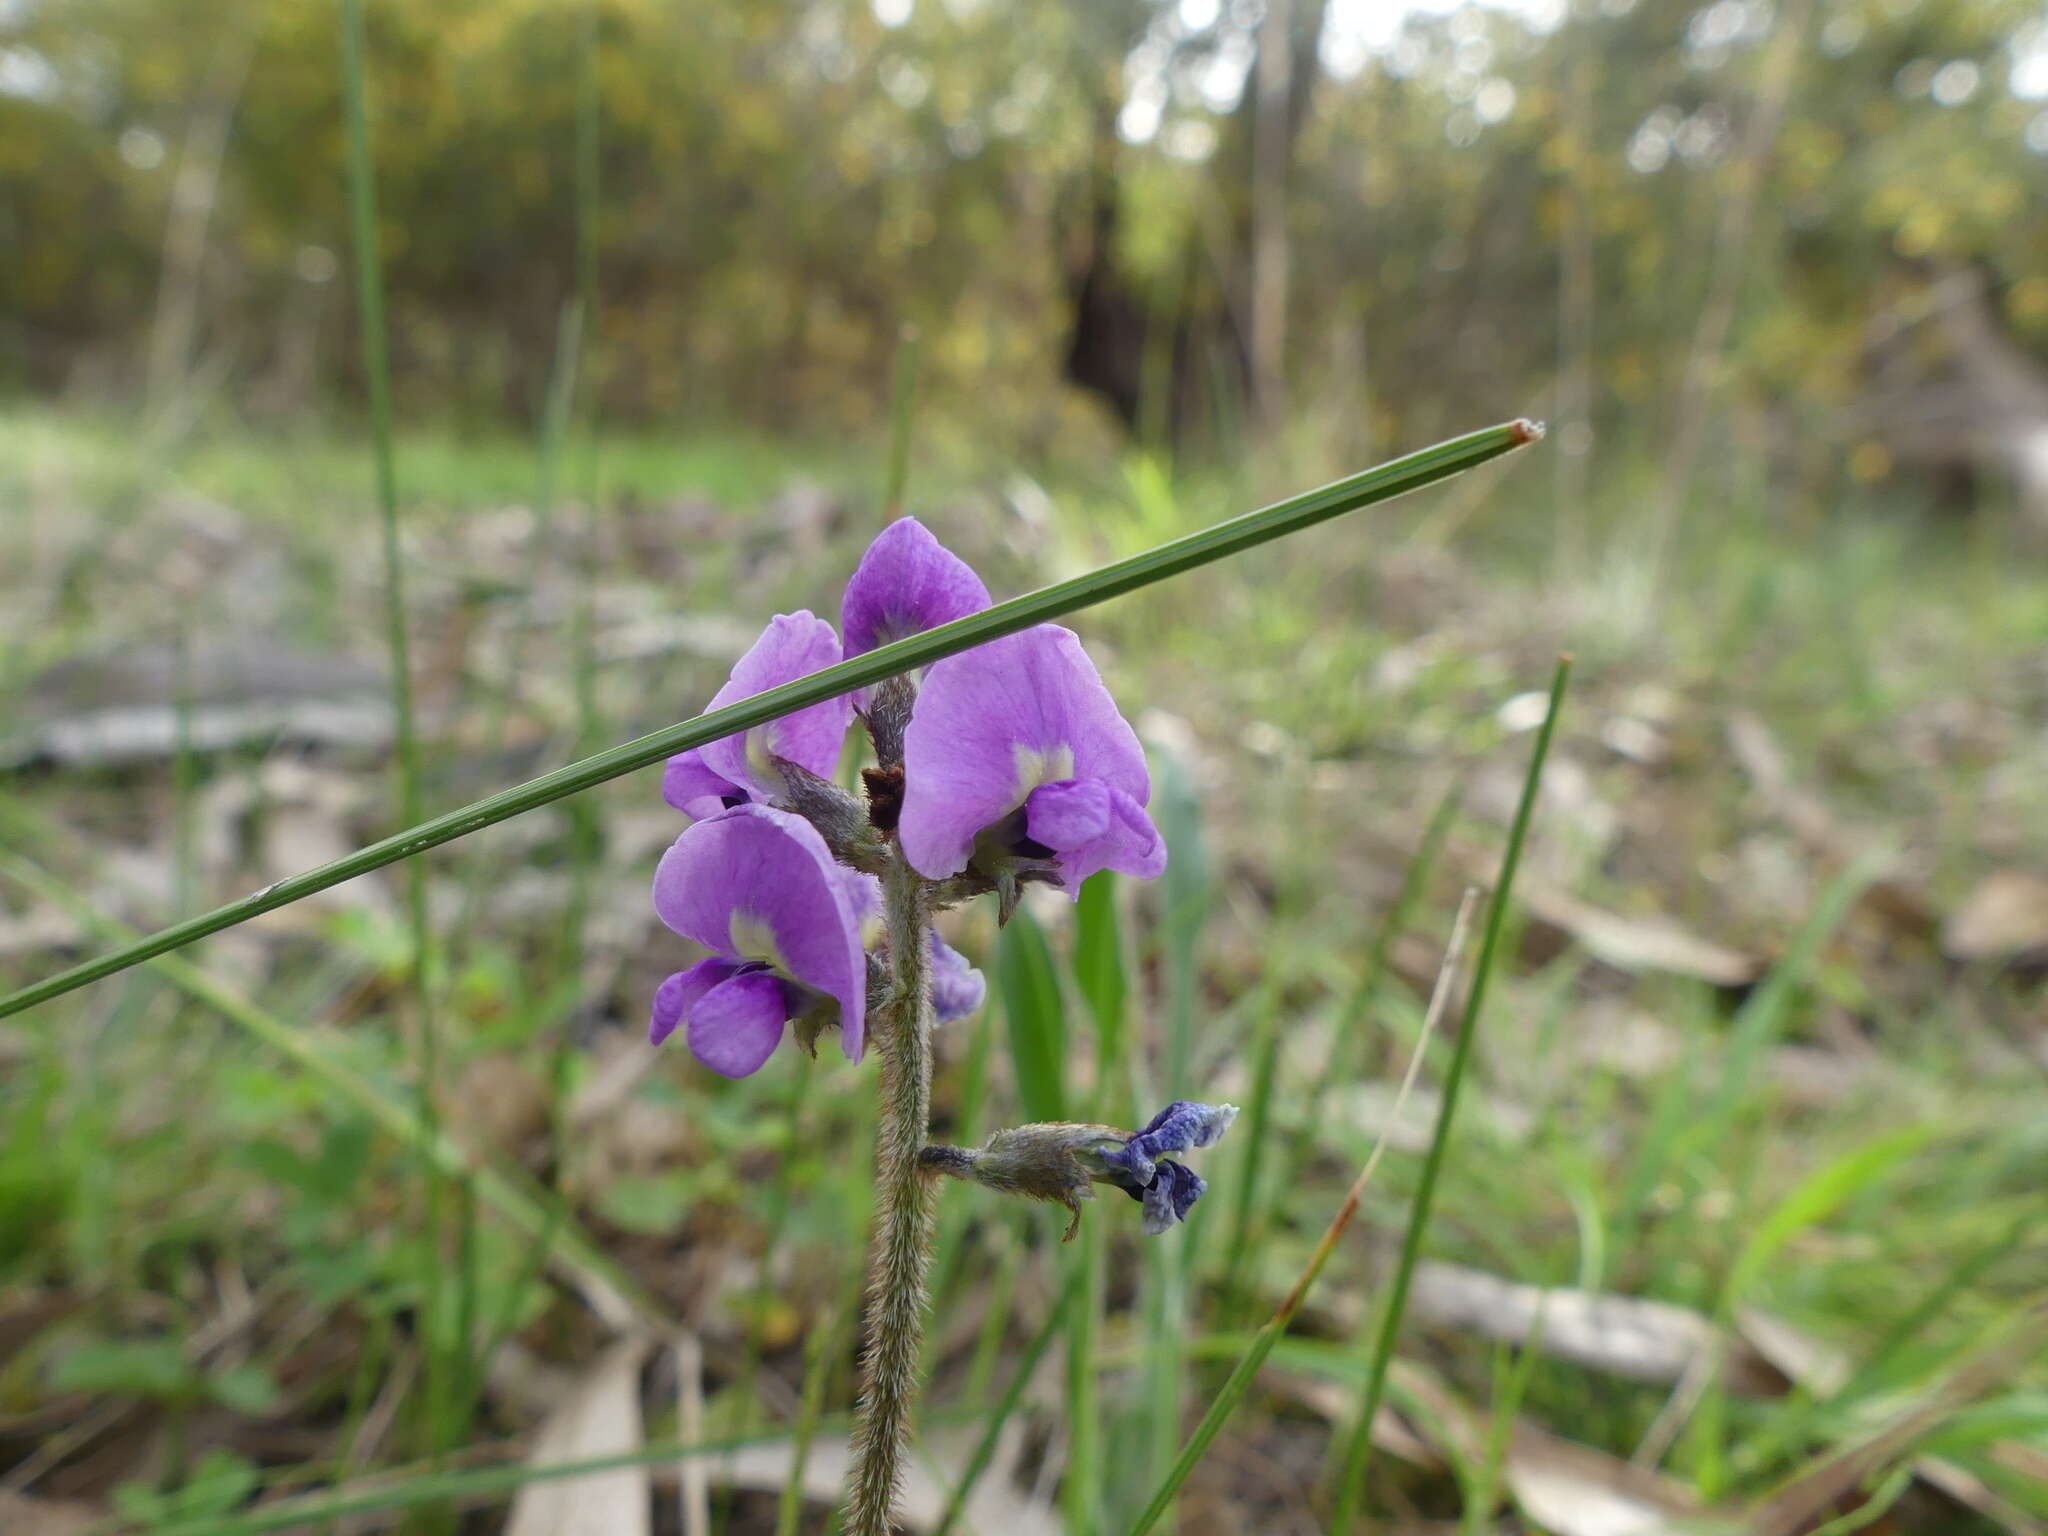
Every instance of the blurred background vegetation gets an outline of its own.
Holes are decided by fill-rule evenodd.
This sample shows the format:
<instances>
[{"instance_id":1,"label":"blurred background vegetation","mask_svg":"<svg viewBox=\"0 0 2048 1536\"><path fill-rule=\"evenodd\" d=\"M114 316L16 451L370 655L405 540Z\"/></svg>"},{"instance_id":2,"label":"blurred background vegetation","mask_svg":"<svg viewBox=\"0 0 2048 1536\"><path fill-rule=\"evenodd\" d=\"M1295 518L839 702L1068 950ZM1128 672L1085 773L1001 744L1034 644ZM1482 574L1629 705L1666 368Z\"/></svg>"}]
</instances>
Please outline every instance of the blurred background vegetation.
<instances>
[{"instance_id":1,"label":"blurred background vegetation","mask_svg":"<svg viewBox=\"0 0 2048 1536\"><path fill-rule=\"evenodd\" d=\"M1244 420L1330 422L1357 456L1525 407L1553 417L1568 461L1610 435L1664 442L1712 396L1787 476L1884 478L1901 460L1947 474L2013 471L2022 419L2038 432L2048 380L2025 349L2048 346L2048 27L2031 0L1524 0L1498 8L1349 0L1056 3L621 3L596 5L596 82L603 104L589 387L609 421L718 420L843 434L877 418L899 327L921 328L931 413L968 421L976 438L1037 447L1123 428L1211 444ZM317 4L18 0L0 20L0 368L15 387L168 408L195 388L258 420L286 419L354 397L360 381L345 282L345 195L333 18ZM538 420L561 307L577 293L576 130L586 7L544 0L372 5L376 138L399 396L409 410L473 420Z\"/></svg>"},{"instance_id":2,"label":"blurred background vegetation","mask_svg":"<svg viewBox=\"0 0 2048 1536\"><path fill-rule=\"evenodd\" d=\"M1375 1140L1391 1145L1356 1228L1177 1505L1185 1536L1327 1529L1352 1456L1364 1361L1450 1048L1418 1040L1423 1001L1464 885L1491 881L1553 655L1579 656L1383 1417L1365 1510L1387 1532L2048 1532L2048 1113L2048 15L2035 0L759 0L416 0L368 5L370 102L398 415L398 479L428 807L455 805L698 709L771 611L824 612L894 499L893 422L908 422L908 505L1007 596L1445 435L1523 413L1550 421L1543 446L1449 485L1090 612L1077 623L1151 752L1168 877L949 931L991 977L991 1007L939 1044L938 1132L962 1141L1046 1102L1132 1124L1173 1094L1244 1105L1186 1232L1146 1245L1103 1204L1065 1250L1055 1220L948 1187L914 1525L929 1532L989 1438L963 1531L1126 1531L1254 1327L1287 1292ZM392 870L0 1024L0 1532L553 1531L825 1531L850 1399L873 1072L787 1053L741 1084L640 1045L651 988L687 958L647 911L646 879L679 826L643 774L435 853L423 955ZM0 987L336 855L399 824L361 334L354 298L337 6L295 0L0 0ZM527 1471L611 1456L606 1475L550 1484ZM1421 1100L1396 1113L1393 1085L1421 1049ZM747 1446L679 1464L676 1440Z\"/></svg>"}]
</instances>

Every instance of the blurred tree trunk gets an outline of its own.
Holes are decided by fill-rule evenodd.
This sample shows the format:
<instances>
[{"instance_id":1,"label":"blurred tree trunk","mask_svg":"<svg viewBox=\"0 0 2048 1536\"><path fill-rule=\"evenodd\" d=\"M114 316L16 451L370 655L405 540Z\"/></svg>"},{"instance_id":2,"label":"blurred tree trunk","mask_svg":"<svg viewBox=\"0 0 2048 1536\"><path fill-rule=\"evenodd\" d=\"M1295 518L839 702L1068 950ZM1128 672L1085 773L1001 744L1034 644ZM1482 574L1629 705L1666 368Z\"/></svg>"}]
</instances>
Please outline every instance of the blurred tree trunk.
<instances>
[{"instance_id":1,"label":"blurred tree trunk","mask_svg":"<svg viewBox=\"0 0 2048 1536\"><path fill-rule=\"evenodd\" d=\"M1268 0L1260 27L1253 102L1249 343L1253 411L1259 427L1270 430L1285 415L1285 358L1290 266L1287 209L1288 172L1298 120L1291 110L1294 51L1290 41L1292 0Z\"/></svg>"},{"instance_id":2,"label":"blurred tree trunk","mask_svg":"<svg viewBox=\"0 0 2048 1536\"><path fill-rule=\"evenodd\" d=\"M1224 427L1229 401L1249 398L1262 423L1284 412L1285 342L1290 251L1286 203L1289 170L1320 71L1316 60L1328 0L1270 0L1248 86L1225 123L1207 180L1218 206L1189 221L1185 256L1152 291L1124 265L1117 246L1121 199L1116 119L1122 102L1106 92L1097 102L1093 149L1076 232L1067 237L1064 268L1072 316L1064 371L1068 381L1101 397L1129 430L1157 420L1174 443ZM1166 399L1147 402L1163 373Z\"/></svg>"},{"instance_id":3,"label":"blurred tree trunk","mask_svg":"<svg viewBox=\"0 0 2048 1536\"><path fill-rule=\"evenodd\" d=\"M231 124L246 81L256 39L255 32L230 28L217 45L180 148L164 235L157 298L145 363L145 398L150 414L160 420L177 413L172 409L186 382L196 340L208 227L216 205Z\"/></svg>"},{"instance_id":4,"label":"blurred tree trunk","mask_svg":"<svg viewBox=\"0 0 2048 1536\"><path fill-rule=\"evenodd\" d=\"M1708 287L1682 373L1651 534L1653 568L1661 569L1703 446L1722 376L1734 319L1750 267L1751 237L1780 133L1797 79L1814 10L1813 0L1795 0L1779 21L1766 53L1741 146L1729 170L1728 188L1718 211Z\"/></svg>"}]
</instances>

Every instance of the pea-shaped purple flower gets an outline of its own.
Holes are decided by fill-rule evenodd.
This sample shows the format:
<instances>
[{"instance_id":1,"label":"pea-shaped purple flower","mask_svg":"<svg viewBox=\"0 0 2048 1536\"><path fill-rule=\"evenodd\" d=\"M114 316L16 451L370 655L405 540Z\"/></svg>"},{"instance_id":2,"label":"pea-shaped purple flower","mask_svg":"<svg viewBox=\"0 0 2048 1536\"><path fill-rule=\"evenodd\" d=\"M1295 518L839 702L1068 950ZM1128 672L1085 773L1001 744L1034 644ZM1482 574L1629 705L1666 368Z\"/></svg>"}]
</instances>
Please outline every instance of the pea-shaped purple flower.
<instances>
[{"instance_id":1,"label":"pea-shaped purple flower","mask_svg":"<svg viewBox=\"0 0 2048 1536\"><path fill-rule=\"evenodd\" d=\"M1042 625L942 660L927 671L904 740L905 786L898 835L909 863L927 878L944 879L973 865L991 877L1020 861L1051 861L1074 896L1086 877L1105 867L1148 879L1164 869L1167 849L1145 809L1151 787L1142 749L1074 633L1059 626Z\"/></svg>"},{"instance_id":2,"label":"pea-shaped purple flower","mask_svg":"<svg viewBox=\"0 0 2048 1536\"><path fill-rule=\"evenodd\" d=\"M663 796L671 805L697 820L746 803L780 803L786 789L772 759L785 759L824 779L835 772L853 707L850 698L841 696L800 709L766 724L669 758L664 774ZM755 644L737 661L727 682L707 706L715 710L816 672L843 659L839 641L830 624L806 610L774 617Z\"/></svg>"},{"instance_id":3,"label":"pea-shaped purple flower","mask_svg":"<svg viewBox=\"0 0 2048 1536\"><path fill-rule=\"evenodd\" d=\"M859 1061L864 1043L867 970L854 876L834 864L819 834L799 817L763 805L747 803L693 824L675 842L658 865L652 893L657 914L673 930L713 951L709 957L665 980L654 997L649 1039L658 1044L682 1024L691 1050L703 1064L728 1077L748 1076L767 1062L792 1018L822 1027L836 1018L847 1058Z\"/></svg>"}]
</instances>

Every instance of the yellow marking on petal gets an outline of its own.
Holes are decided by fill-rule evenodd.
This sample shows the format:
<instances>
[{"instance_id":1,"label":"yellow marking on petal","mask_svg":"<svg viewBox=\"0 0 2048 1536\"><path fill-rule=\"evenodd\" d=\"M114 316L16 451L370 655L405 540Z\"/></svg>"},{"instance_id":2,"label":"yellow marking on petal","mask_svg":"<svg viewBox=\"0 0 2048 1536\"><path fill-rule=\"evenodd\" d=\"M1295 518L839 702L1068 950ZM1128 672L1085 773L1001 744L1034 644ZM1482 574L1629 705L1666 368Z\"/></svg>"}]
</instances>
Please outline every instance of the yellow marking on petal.
<instances>
[{"instance_id":1,"label":"yellow marking on petal","mask_svg":"<svg viewBox=\"0 0 2048 1536\"><path fill-rule=\"evenodd\" d=\"M751 913L735 910L728 921L732 955L744 959L766 962L782 975L789 976L788 966L779 953L773 929L767 921Z\"/></svg>"},{"instance_id":2,"label":"yellow marking on petal","mask_svg":"<svg viewBox=\"0 0 2048 1536\"><path fill-rule=\"evenodd\" d=\"M779 784L779 777L771 759L773 748L769 735L773 722L757 727L745 732L745 756L749 767L760 782L770 785Z\"/></svg>"},{"instance_id":3,"label":"yellow marking on petal","mask_svg":"<svg viewBox=\"0 0 2048 1536\"><path fill-rule=\"evenodd\" d=\"M1074 754L1070 745L1060 744L1042 752L1018 742L1013 749L1017 775L1017 800L1020 804L1033 790L1044 784L1072 778L1074 774Z\"/></svg>"}]
</instances>

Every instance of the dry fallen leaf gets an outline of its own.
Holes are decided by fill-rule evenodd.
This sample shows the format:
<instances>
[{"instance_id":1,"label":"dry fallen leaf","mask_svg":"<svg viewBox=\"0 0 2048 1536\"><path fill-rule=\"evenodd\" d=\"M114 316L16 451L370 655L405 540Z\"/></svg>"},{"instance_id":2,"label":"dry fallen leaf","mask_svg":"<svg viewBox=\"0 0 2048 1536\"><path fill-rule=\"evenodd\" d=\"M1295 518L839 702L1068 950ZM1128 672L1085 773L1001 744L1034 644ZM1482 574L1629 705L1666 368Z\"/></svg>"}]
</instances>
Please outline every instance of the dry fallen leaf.
<instances>
[{"instance_id":1,"label":"dry fallen leaf","mask_svg":"<svg viewBox=\"0 0 2048 1536\"><path fill-rule=\"evenodd\" d=\"M82 1502L38 1499L0 1488L0 1531L10 1536L78 1536L104 1521L106 1512L98 1506Z\"/></svg>"},{"instance_id":2,"label":"dry fallen leaf","mask_svg":"<svg viewBox=\"0 0 2048 1536\"><path fill-rule=\"evenodd\" d=\"M1786 755L1760 717L1749 711L1737 711L1728 719L1727 734L1733 755L1767 806L1812 853L1833 866L1846 867L1878 840L1867 831L1843 825L1819 797L1795 784ZM1917 882L1896 868L1880 875L1867 885L1860 900L1898 930L1918 938L1932 938L1938 925L1933 905Z\"/></svg>"},{"instance_id":3,"label":"dry fallen leaf","mask_svg":"<svg viewBox=\"0 0 2048 1536\"><path fill-rule=\"evenodd\" d=\"M618 1340L596 1359L569 1396L546 1419L535 1436L528 1460L530 1467L636 1451L644 1444L639 1375L652 1346L649 1340L637 1337ZM646 1466L626 1466L576 1477L528 1483L518 1491L506 1527L506 1536L648 1536L651 1531L650 1474Z\"/></svg>"},{"instance_id":4,"label":"dry fallen leaf","mask_svg":"<svg viewBox=\"0 0 2048 1536\"><path fill-rule=\"evenodd\" d=\"M1650 1469L1637 1467L1590 1446L1556 1436L1529 1421L1517 1419L1505 1447L1504 1472L1514 1498L1537 1524L1562 1536L1673 1536L1698 1531L1705 1511L1682 1485ZM1400 1361L1400 1386L1425 1406L1435 1427L1455 1440L1458 1453L1468 1461L1483 1459L1492 1426L1428 1371Z\"/></svg>"},{"instance_id":5,"label":"dry fallen leaf","mask_svg":"<svg viewBox=\"0 0 2048 1536\"><path fill-rule=\"evenodd\" d=\"M1416 1267L1409 1305L1411 1317L1515 1345L1532 1340L1543 1354L1635 1380L1660 1383L1677 1380L1714 1345L1715 1331L1705 1315L1676 1304L1616 1294L1528 1285L1468 1267L1430 1261ZM1765 1354L1739 1339L1729 1341L1723 1380L1733 1390L1751 1395L1779 1395L1788 1379Z\"/></svg>"},{"instance_id":6,"label":"dry fallen leaf","mask_svg":"<svg viewBox=\"0 0 2048 1536\"><path fill-rule=\"evenodd\" d=\"M2024 871L1998 870L1984 879L1949 918L1942 929L1942 952L1957 961L2013 961L2048 955L2048 881Z\"/></svg>"},{"instance_id":7,"label":"dry fallen leaf","mask_svg":"<svg viewBox=\"0 0 2048 1536\"><path fill-rule=\"evenodd\" d=\"M1010 1477L1021 1445L1021 1426L1011 1424L1000 1441L997 1454L977 1484L958 1528L966 1536L1061 1536L1063 1526L1054 1509L1017 1488ZM937 1436L914 1451L906 1466L897 1508L898 1522L909 1531L928 1531L937 1528L966 1459L965 1449ZM784 1442L746 1446L729 1452L704 1453L712 1483L761 1492L781 1492L787 1481L795 1447ZM812 1441L800 1475L804 1498L825 1508L837 1505L850 1465L850 1445L845 1436L818 1436ZM665 1482L680 1476L676 1466L657 1468L656 1477Z\"/></svg>"},{"instance_id":8,"label":"dry fallen leaf","mask_svg":"<svg viewBox=\"0 0 2048 1536\"><path fill-rule=\"evenodd\" d=\"M1688 932L1670 920L1659 917L1633 918L1601 909L1539 882L1525 881L1518 885L1517 896L1539 927L1553 929L1569 937L1599 961L1625 972L1655 971L1703 980L1716 987L1735 988L1755 982L1765 966L1755 957Z\"/></svg>"}]
</instances>

